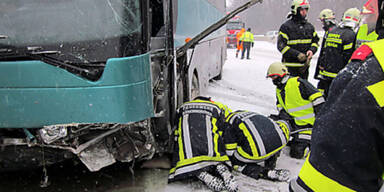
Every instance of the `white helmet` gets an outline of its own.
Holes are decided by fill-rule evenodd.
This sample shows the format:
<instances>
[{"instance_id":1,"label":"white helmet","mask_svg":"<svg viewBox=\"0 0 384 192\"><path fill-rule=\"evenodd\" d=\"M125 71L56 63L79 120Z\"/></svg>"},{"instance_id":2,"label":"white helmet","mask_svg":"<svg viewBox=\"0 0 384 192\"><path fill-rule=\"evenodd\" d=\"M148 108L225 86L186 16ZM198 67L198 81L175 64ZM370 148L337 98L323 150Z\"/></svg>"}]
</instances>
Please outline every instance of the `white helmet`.
<instances>
[{"instance_id":1,"label":"white helmet","mask_svg":"<svg viewBox=\"0 0 384 192\"><path fill-rule=\"evenodd\" d=\"M355 8L351 8L346 11L345 11L343 16L342 21L344 25L349 27L354 28L359 25L360 19L360 15L361 13L359 9Z\"/></svg>"},{"instance_id":2,"label":"white helmet","mask_svg":"<svg viewBox=\"0 0 384 192\"><path fill-rule=\"evenodd\" d=\"M310 7L309 1L307 0L292 0L291 9L291 13L294 15L298 14L297 13L297 9L300 8L305 8L309 9Z\"/></svg>"}]
</instances>

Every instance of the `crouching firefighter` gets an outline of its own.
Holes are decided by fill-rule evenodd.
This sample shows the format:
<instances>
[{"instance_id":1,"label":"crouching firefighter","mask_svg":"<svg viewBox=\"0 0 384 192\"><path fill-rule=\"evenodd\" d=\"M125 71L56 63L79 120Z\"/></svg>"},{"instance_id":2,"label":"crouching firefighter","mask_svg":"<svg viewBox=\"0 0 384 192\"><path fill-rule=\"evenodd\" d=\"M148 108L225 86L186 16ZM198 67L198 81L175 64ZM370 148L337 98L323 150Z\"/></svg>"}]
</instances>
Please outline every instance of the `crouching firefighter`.
<instances>
[{"instance_id":1,"label":"crouching firefighter","mask_svg":"<svg viewBox=\"0 0 384 192\"><path fill-rule=\"evenodd\" d=\"M230 114L226 121L224 135L224 140L228 156L229 156L235 170L255 179L261 178L276 181L288 181L290 174L289 170L281 169L275 169L277 158L280 154L280 150L286 145L289 139L290 125L284 121L277 121L275 122L267 117L253 112L243 111L237 111L231 114ZM260 165L264 161L264 166Z\"/></svg>"},{"instance_id":2,"label":"crouching firefighter","mask_svg":"<svg viewBox=\"0 0 384 192\"><path fill-rule=\"evenodd\" d=\"M345 69L341 71L333 81L329 97L315 123L312 141L311 152L301 169L297 179L290 181L290 191L300 192L307 191L316 191L323 192L334 191L343 192L358 191L371 192L384 191L382 176L384 172L384 74L384 39L361 45L353 54ZM384 33L383 19L384 17L382 0L379 3L380 12L376 27L379 37L384 37Z\"/></svg>"},{"instance_id":3,"label":"crouching firefighter","mask_svg":"<svg viewBox=\"0 0 384 192\"><path fill-rule=\"evenodd\" d=\"M234 177L230 171L232 167L229 158L226 154L225 147L222 137L222 129L225 119L231 111L224 105L218 102L213 102L208 98L199 96L194 100L183 104L178 110L177 114L178 126L174 133L175 137L174 152L171 164L171 169L169 173L169 182L193 178L197 178L207 185L211 190L218 191L228 190L229 192L238 191L237 183L235 182Z\"/></svg>"},{"instance_id":4,"label":"crouching firefighter","mask_svg":"<svg viewBox=\"0 0 384 192\"><path fill-rule=\"evenodd\" d=\"M322 93L306 80L299 77L290 77L287 68L280 62L275 62L270 65L267 74L267 78L271 78L276 87L277 107L279 113L277 119L287 119L292 126L291 137L292 135L292 140L288 143L290 146L290 156L294 158L300 159L304 157L309 149L313 124L315 120L315 115L319 112L322 105L325 101L322 95Z\"/></svg>"}]
</instances>

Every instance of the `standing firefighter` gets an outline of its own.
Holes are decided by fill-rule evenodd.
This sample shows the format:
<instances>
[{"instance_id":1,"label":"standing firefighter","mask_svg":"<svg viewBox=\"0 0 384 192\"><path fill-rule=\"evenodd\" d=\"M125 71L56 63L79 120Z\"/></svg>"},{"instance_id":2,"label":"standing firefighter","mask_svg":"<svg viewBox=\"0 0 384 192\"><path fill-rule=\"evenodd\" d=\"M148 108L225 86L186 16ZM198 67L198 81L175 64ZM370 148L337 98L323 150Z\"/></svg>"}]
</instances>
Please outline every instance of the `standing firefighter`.
<instances>
[{"instance_id":1,"label":"standing firefighter","mask_svg":"<svg viewBox=\"0 0 384 192\"><path fill-rule=\"evenodd\" d=\"M183 104L178 110L178 127L175 131L175 148L169 175L169 182L191 178L197 178L203 182L211 189L215 191L220 191L224 190L233 191L237 191L237 185L229 169L231 164L225 150L225 145L222 138L222 129L225 118L229 115L230 111L226 106L218 102L214 102L205 97L198 97L194 100Z\"/></svg>"},{"instance_id":2,"label":"standing firefighter","mask_svg":"<svg viewBox=\"0 0 384 192\"><path fill-rule=\"evenodd\" d=\"M298 178L290 182L290 190L299 192L306 191L317 191L321 192L336 191L355 191L378 192L383 183L382 177L384 170L384 73L384 40L378 40L362 46L353 53L351 61L346 67L333 81L328 99L316 121L313 133L311 154L306 160L299 173ZM377 26L378 35L380 36L383 28L381 19L378 19ZM383 18L384 14L382 9L378 18ZM380 6L383 1L379 1Z\"/></svg>"},{"instance_id":3,"label":"standing firefighter","mask_svg":"<svg viewBox=\"0 0 384 192\"><path fill-rule=\"evenodd\" d=\"M331 9L325 9L321 11L319 15L319 19L321 22L325 33L323 38L321 47L320 54L317 64L314 76L314 79L318 79L319 81L317 88L322 92L324 92L324 88L325 86L321 76L319 73L319 71L323 69L322 67L320 70L320 62L321 64L320 58L322 58L324 49L324 46L326 39L327 34L336 27L336 23L335 14Z\"/></svg>"},{"instance_id":4,"label":"standing firefighter","mask_svg":"<svg viewBox=\"0 0 384 192\"><path fill-rule=\"evenodd\" d=\"M308 79L308 70L313 54L317 52L319 38L312 24L306 21L306 17L310 6L308 0L293 0L291 7L291 12L288 16L288 18L291 18L281 25L278 38L277 45L278 50L282 53L282 61L287 67L289 71L292 76L299 76L304 79Z\"/></svg>"},{"instance_id":5,"label":"standing firefighter","mask_svg":"<svg viewBox=\"0 0 384 192\"><path fill-rule=\"evenodd\" d=\"M361 24L357 33L356 42L356 48L357 48L362 44L366 42L369 42L377 40L378 36L379 35L375 32L376 22L378 15L378 6L377 0L368 0L364 5L361 14Z\"/></svg>"},{"instance_id":6,"label":"standing firefighter","mask_svg":"<svg viewBox=\"0 0 384 192\"><path fill-rule=\"evenodd\" d=\"M275 62L270 65L267 73L267 77L272 79L273 83L276 87L277 107L279 111L278 119L289 119L292 126L292 131L294 132L292 141L290 143L291 150L290 151L290 156L294 158L300 159L305 156L305 151L310 145L312 129L315 119L315 115L319 112L322 105L325 101L320 91L318 90L306 80L299 77L289 77L287 69L281 62Z\"/></svg>"},{"instance_id":7,"label":"standing firefighter","mask_svg":"<svg viewBox=\"0 0 384 192\"><path fill-rule=\"evenodd\" d=\"M246 32L240 37L240 41L241 41L243 45L242 56L241 54L241 59L244 59L244 53L247 52L247 59L250 59L250 53L251 45L253 48L254 42L254 38L252 33L251 32L251 28L248 28Z\"/></svg>"},{"instance_id":8,"label":"standing firefighter","mask_svg":"<svg viewBox=\"0 0 384 192\"><path fill-rule=\"evenodd\" d=\"M245 30L245 28L241 28L241 30L236 34L236 38L237 44L236 43L237 47L236 54L236 59L238 56L239 51L242 51L243 49L243 44L241 40L240 39L243 34L244 34Z\"/></svg>"},{"instance_id":9,"label":"standing firefighter","mask_svg":"<svg viewBox=\"0 0 384 192\"><path fill-rule=\"evenodd\" d=\"M253 112L243 111L237 111L229 116L226 121L226 127L224 133L224 139L228 155L235 169L252 178L257 179L261 178L279 181L287 181L290 175L288 170L280 169L275 169L277 157L279 156L280 151L287 143L289 139L290 125L284 121L279 121L275 122L266 117ZM264 166L259 165L259 163L264 161Z\"/></svg>"},{"instance_id":10,"label":"standing firefighter","mask_svg":"<svg viewBox=\"0 0 384 192\"><path fill-rule=\"evenodd\" d=\"M356 35L354 31L355 27L358 25L360 18L360 11L355 8L350 8L345 12L343 16L342 21L339 26L334 29L327 34L325 43L323 49L321 50L323 54L319 57L319 66L320 70L319 73L322 77L319 83L324 90L324 94L325 98L327 97L330 84L331 84L333 79L337 76L338 72L345 67L353 53L354 52Z\"/></svg>"}]
</instances>

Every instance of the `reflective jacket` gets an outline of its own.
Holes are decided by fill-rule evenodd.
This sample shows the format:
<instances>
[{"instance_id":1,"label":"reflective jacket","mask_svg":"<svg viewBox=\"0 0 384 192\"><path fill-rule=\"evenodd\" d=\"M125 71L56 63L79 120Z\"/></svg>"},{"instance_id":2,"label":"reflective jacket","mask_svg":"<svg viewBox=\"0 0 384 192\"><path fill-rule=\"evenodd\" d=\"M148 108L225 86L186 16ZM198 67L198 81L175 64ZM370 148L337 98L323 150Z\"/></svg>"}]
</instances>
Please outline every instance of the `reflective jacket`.
<instances>
[{"instance_id":1,"label":"reflective jacket","mask_svg":"<svg viewBox=\"0 0 384 192\"><path fill-rule=\"evenodd\" d=\"M323 58L323 50L326 39L326 37L329 32L330 31L334 29L335 27L336 29L336 25L331 25L325 33L322 41L320 52L318 60L315 71L314 75L314 79L316 79L320 80L319 76L318 78L319 72L319 67L321 62L321 58Z\"/></svg>"},{"instance_id":2,"label":"reflective jacket","mask_svg":"<svg viewBox=\"0 0 384 192\"><path fill-rule=\"evenodd\" d=\"M203 100L196 100L183 104L178 110L177 116L178 120L178 127L175 131L175 137L174 152L171 165L171 169L168 177L170 182L172 181L185 179L194 176L198 172L205 170L222 162L226 163L230 165L229 159L226 154L225 147L222 137L222 129L226 116L229 115L230 111L226 106L218 102L207 101Z\"/></svg>"},{"instance_id":3,"label":"reflective jacket","mask_svg":"<svg viewBox=\"0 0 384 192\"><path fill-rule=\"evenodd\" d=\"M358 32L357 31L356 44L356 48L357 48L364 43L369 42L371 42L377 40L378 36L378 34L374 31L368 34L368 24L364 24L360 26Z\"/></svg>"},{"instance_id":4,"label":"reflective jacket","mask_svg":"<svg viewBox=\"0 0 384 192\"><path fill-rule=\"evenodd\" d=\"M240 41L249 42L254 42L254 38L252 33L248 31L247 31L245 32L244 32L240 38Z\"/></svg>"},{"instance_id":5,"label":"reflective jacket","mask_svg":"<svg viewBox=\"0 0 384 192\"><path fill-rule=\"evenodd\" d=\"M301 53L307 54L305 53L310 50L315 54L319 46L318 45L319 38L312 24L311 24L305 20L299 20L294 17L294 18L286 21L280 28L278 37L277 46L278 50L282 53L283 57L282 58L282 62L284 62L287 67L303 67L305 62L299 62L297 56Z\"/></svg>"},{"instance_id":6,"label":"reflective jacket","mask_svg":"<svg viewBox=\"0 0 384 192\"><path fill-rule=\"evenodd\" d=\"M353 53L355 45L354 46L356 36L354 31L350 28L346 27L337 27L329 32L326 37L326 41L322 50L323 53L319 59L319 65L325 69L319 71L319 73L326 79L331 80L336 77L339 71L345 67Z\"/></svg>"},{"instance_id":7,"label":"reflective jacket","mask_svg":"<svg viewBox=\"0 0 384 192\"><path fill-rule=\"evenodd\" d=\"M243 111L239 111L232 113L227 119L224 134L224 141L226 146L227 154L228 155L243 163L257 163L265 160L283 148L287 143L289 139L290 127L288 123L283 121L279 121L275 122L264 116L253 112Z\"/></svg>"},{"instance_id":8,"label":"reflective jacket","mask_svg":"<svg viewBox=\"0 0 384 192\"><path fill-rule=\"evenodd\" d=\"M315 119L315 115L314 106L318 106L324 103L324 99L320 91L307 81L301 78L297 77L290 77L287 81L283 89L276 88L277 104L278 111L283 110L289 114L293 118L296 125L301 126L307 126L312 127L314 123Z\"/></svg>"},{"instance_id":9,"label":"reflective jacket","mask_svg":"<svg viewBox=\"0 0 384 192\"><path fill-rule=\"evenodd\" d=\"M384 169L384 50L384 40L380 40L362 46L356 50L351 58L352 61L346 67L333 81L330 94L327 101L318 115L314 126L311 144L311 153L301 169L298 178L290 183L291 190L296 191L363 191L368 192L379 191L382 181L382 176Z\"/></svg>"}]
</instances>

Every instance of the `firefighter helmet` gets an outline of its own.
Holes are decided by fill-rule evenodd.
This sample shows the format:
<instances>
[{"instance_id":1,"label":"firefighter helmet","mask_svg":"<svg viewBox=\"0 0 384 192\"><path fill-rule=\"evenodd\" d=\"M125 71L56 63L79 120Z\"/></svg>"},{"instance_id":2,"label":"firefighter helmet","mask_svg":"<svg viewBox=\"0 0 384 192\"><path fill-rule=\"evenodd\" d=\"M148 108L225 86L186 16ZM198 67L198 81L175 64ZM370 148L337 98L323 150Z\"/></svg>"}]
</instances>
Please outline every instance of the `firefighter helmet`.
<instances>
[{"instance_id":1,"label":"firefighter helmet","mask_svg":"<svg viewBox=\"0 0 384 192\"><path fill-rule=\"evenodd\" d=\"M305 8L309 9L310 7L309 1L307 0L292 0L291 9L292 14L294 15L298 14L297 13L298 8Z\"/></svg>"},{"instance_id":2,"label":"firefighter helmet","mask_svg":"<svg viewBox=\"0 0 384 192\"><path fill-rule=\"evenodd\" d=\"M320 12L319 17L319 19L322 20L334 20L335 18L335 13L330 9L324 9Z\"/></svg>"},{"instance_id":3,"label":"firefighter helmet","mask_svg":"<svg viewBox=\"0 0 384 192\"><path fill-rule=\"evenodd\" d=\"M288 69L280 62L275 62L271 64L268 69L267 73L267 77L271 77L276 75L282 77L284 77L287 73L288 75Z\"/></svg>"},{"instance_id":4,"label":"firefighter helmet","mask_svg":"<svg viewBox=\"0 0 384 192\"><path fill-rule=\"evenodd\" d=\"M347 23L354 23L355 26L357 26L357 25L360 21L360 14L361 14L359 10L356 8L351 8L344 12L344 14L342 20L342 22Z\"/></svg>"}]
</instances>

